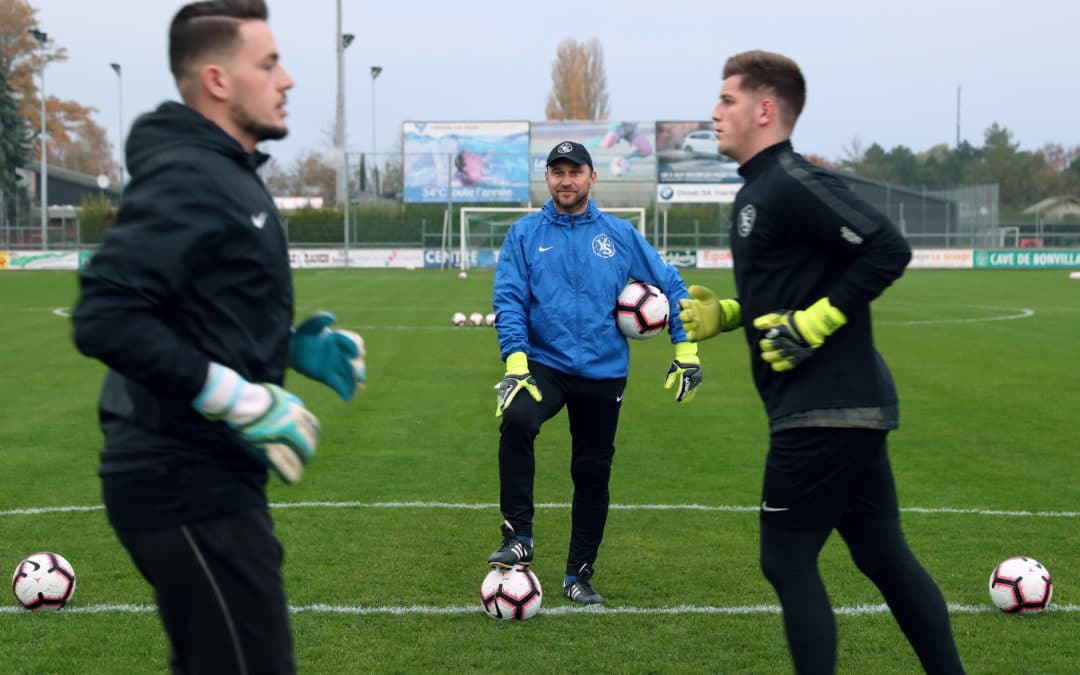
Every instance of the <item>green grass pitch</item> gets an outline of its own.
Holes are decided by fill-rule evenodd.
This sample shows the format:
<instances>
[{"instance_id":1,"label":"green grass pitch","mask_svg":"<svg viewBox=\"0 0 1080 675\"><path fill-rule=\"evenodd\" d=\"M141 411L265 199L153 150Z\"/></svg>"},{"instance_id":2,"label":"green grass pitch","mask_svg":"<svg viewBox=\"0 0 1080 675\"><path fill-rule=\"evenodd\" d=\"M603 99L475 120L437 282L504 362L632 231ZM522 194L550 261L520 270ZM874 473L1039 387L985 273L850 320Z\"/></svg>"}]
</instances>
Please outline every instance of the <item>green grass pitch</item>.
<instances>
[{"instance_id":1,"label":"green grass pitch","mask_svg":"<svg viewBox=\"0 0 1080 675\"><path fill-rule=\"evenodd\" d=\"M490 620L480 612L478 594L487 556L500 541L493 385L503 373L494 329L450 326L452 312L490 311L492 272L477 270L461 281L454 270L339 270L297 272L297 316L325 307L367 339L370 386L348 405L329 390L292 373L287 383L319 417L324 428L318 454L299 486L271 485L274 519L287 551L285 569L299 668L310 673L482 671L787 673L790 669L775 597L757 567L756 511L766 440L765 418L749 377L747 348L741 334L722 335L701 346L705 385L691 404L677 407L661 385L673 352L665 337L634 344L611 487L613 507L594 582L609 601L603 612L573 608L559 593L569 527L568 435L564 412L545 426L537 444L536 571L546 591L540 616L521 625ZM891 367L901 396L901 427L889 439L909 544L943 589L964 663L971 673L1069 673L1080 665L1080 512L1080 340L1080 284L1063 271L935 271L911 270L874 304L876 343ZM11 571L25 554L55 550L73 562L80 585L66 611L31 614L17 608L12 595L0 603L0 673L164 673L166 646L150 593L104 521L95 469L101 439L94 412L103 367L74 351L66 312L77 296L74 273L0 273L0 567ZM840 673L918 673L918 663L872 585L859 575L835 535L822 553L821 570L838 614ZM1050 569L1056 586L1052 610L1032 617L1007 616L991 608L986 581L996 562L1014 554L1035 557ZM731 272L685 270L685 279L731 294Z\"/></svg>"}]
</instances>

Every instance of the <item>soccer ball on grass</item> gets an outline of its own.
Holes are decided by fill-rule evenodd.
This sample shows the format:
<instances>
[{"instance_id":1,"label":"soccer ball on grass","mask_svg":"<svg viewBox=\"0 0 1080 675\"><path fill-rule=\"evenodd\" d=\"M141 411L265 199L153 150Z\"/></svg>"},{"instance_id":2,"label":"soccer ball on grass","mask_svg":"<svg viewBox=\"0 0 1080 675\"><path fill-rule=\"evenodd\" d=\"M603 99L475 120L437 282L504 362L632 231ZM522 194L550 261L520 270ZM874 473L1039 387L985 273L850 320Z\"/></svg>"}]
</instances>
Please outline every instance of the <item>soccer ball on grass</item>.
<instances>
[{"instance_id":1,"label":"soccer ball on grass","mask_svg":"<svg viewBox=\"0 0 1080 675\"><path fill-rule=\"evenodd\" d=\"M542 589L536 576L527 566L519 565L511 569L493 567L483 580L480 593L482 608L488 616L497 619L523 621L534 617L542 605Z\"/></svg>"},{"instance_id":2,"label":"soccer ball on grass","mask_svg":"<svg viewBox=\"0 0 1080 675\"><path fill-rule=\"evenodd\" d=\"M667 324L670 308L668 297L654 285L640 281L631 281L623 288L618 297L616 309L616 318L619 329L626 337L634 339L647 339L661 332Z\"/></svg>"},{"instance_id":3,"label":"soccer ball on grass","mask_svg":"<svg viewBox=\"0 0 1080 675\"><path fill-rule=\"evenodd\" d=\"M72 566L63 556L50 552L39 552L26 557L15 569L12 580L12 589L17 600L22 606L31 611L46 609L60 610L69 602L76 588L76 577Z\"/></svg>"},{"instance_id":4,"label":"soccer ball on grass","mask_svg":"<svg viewBox=\"0 0 1080 675\"><path fill-rule=\"evenodd\" d=\"M1050 574L1046 568L1035 560L1027 557L1011 557L1001 562L990 575L989 590L992 602L1005 613L1036 613L1046 609L1052 598L1053 586Z\"/></svg>"}]
</instances>

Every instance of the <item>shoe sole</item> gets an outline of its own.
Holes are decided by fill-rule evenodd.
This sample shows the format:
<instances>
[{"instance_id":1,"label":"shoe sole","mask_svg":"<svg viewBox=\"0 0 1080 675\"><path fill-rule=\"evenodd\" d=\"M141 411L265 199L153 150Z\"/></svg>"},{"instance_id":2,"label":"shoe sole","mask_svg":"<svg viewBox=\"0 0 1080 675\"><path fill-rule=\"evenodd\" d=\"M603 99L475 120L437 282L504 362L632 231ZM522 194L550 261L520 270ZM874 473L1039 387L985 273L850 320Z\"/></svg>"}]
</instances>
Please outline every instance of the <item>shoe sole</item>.
<instances>
[{"instance_id":1,"label":"shoe sole","mask_svg":"<svg viewBox=\"0 0 1080 675\"><path fill-rule=\"evenodd\" d=\"M495 562L489 561L488 563L490 567L495 568L512 569L518 566L527 566L531 564L531 561L525 562L519 562L511 564L504 563L500 562Z\"/></svg>"}]
</instances>

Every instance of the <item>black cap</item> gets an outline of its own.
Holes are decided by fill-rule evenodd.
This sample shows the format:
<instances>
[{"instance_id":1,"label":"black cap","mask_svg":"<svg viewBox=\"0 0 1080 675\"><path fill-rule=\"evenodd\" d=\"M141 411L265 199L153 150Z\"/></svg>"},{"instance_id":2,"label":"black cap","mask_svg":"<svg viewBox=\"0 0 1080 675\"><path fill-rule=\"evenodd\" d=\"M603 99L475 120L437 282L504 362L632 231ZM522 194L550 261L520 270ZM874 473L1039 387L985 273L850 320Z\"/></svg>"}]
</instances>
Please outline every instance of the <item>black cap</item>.
<instances>
[{"instance_id":1,"label":"black cap","mask_svg":"<svg viewBox=\"0 0 1080 675\"><path fill-rule=\"evenodd\" d=\"M555 146L549 154L547 161L547 167L559 160L565 159L579 166L586 164L592 169L594 169L593 163L589 152L582 144L571 141L563 141Z\"/></svg>"}]
</instances>

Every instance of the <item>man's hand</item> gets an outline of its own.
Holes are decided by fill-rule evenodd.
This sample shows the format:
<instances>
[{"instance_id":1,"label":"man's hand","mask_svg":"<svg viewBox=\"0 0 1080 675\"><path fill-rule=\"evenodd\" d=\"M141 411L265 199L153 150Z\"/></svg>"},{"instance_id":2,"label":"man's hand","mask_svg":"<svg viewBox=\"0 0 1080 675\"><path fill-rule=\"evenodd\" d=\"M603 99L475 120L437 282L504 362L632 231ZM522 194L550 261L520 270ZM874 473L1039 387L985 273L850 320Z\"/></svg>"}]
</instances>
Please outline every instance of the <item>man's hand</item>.
<instances>
[{"instance_id":1,"label":"man's hand","mask_svg":"<svg viewBox=\"0 0 1080 675\"><path fill-rule=\"evenodd\" d=\"M678 386L676 390L676 402L688 402L693 399L702 382L702 372L697 354L697 345L690 342L684 342L675 344L676 355L669 368L664 387L669 390L678 381Z\"/></svg>"},{"instance_id":2,"label":"man's hand","mask_svg":"<svg viewBox=\"0 0 1080 675\"><path fill-rule=\"evenodd\" d=\"M766 331L764 338L759 341L762 359L769 363L774 371L781 372L792 369L811 357L827 338L848 322L843 313L831 305L827 297L819 300L805 310L784 310L757 317L754 321L754 328Z\"/></svg>"},{"instance_id":3,"label":"man's hand","mask_svg":"<svg viewBox=\"0 0 1080 675\"><path fill-rule=\"evenodd\" d=\"M741 323L741 304L735 299L719 299L714 292L703 286L693 285L688 288L689 298L680 299L679 303L681 310L679 314L689 341L696 342L712 337L721 332L729 331L739 327Z\"/></svg>"},{"instance_id":4,"label":"man's hand","mask_svg":"<svg viewBox=\"0 0 1080 675\"><path fill-rule=\"evenodd\" d=\"M299 398L276 385L250 383L234 371L220 364L212 363L203 389L191 405L208 419L223 420L248 442L250 452L285 482L291 484L300 481L305 466L312 458L316 450L320 429L318 419L306 409Z\"/></svg>"},{"instance_id":5,"label":"man's hand","mask_svg":"<svg viewBox=\"0 0 1080 675\"><path fill-rule=\"evenodd\" d=\"M512 401L521 389L525 389L536 402L540 402L543 397L535 380L528 371L527 357L524 352L514 352L506 358L507 369L504 378L494 386L496 391L497 401L496 417L501 417L503 413L510 405Z\"/></svg>"},{"instance_id":6,"label":"man's hand","mask_svg":"<svg viewBox=\"0 0 1080 675\"><path fill-rule=\"evenodd\" d=\"M332 313L321 311L312 315L294 329L290 346L290 360L293 368L306 376L326 384L345 401L350 400L358 386L363 387L366 379L365 350L363 339L354 332L343 330L333 330L329 327L337 320Z\"/></svg>"}]
</instances>

